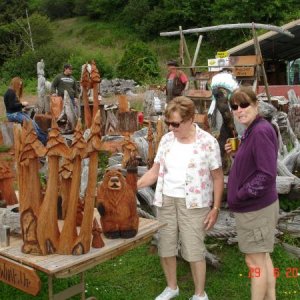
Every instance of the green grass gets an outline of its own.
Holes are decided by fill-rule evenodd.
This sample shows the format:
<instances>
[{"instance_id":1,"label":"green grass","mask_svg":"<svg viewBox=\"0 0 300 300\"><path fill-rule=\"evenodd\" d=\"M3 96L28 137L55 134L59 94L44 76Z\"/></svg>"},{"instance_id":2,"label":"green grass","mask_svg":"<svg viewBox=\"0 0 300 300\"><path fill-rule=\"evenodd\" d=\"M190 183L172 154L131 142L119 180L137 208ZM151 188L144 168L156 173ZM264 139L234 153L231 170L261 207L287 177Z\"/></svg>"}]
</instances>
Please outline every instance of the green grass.
<instances>
[{"instance_id":1,"label":"green grass","mask_svg":"<svg viewBox=\"0 0 300 300\"><path fill-rule=\"evenodd\" d=\"M101 264L87 272L85 277L86 281L86 297L94 296L98 299L105 300L148 300L153 299L165 288L165 281L162 269L161 269L158 256L149 252L149 243L130 251L123 255ZM218 270L208 265L207 272L207 276L206 291L211 300L223 300L227 299L236 300L250 299L250 281L243 257L235 245L229 246L223 242L210 239L210 243L217 243L219 246L212 251L221 258L221 268ZM295 300L300 299L300 277L296 278L288 278L286 273L291 268L298 268L298 272L300 273L299 259L291 258L281 246L277 245L272 256L275 268L279 268L280 274L277 280L277 299L282 300ZM180 288L180 296L176 299L180 300L187 299L193 294L193 283L188 263L179 258L177 271L178 277L178 284ZM7 285L0 283L1 294L0 299L16 299L20 300L31 299L34 297L25 294ZM78 276L71 279L55 279L55 293L79 281ZM41 274L42 286L41 292L35 299L47 299L47 279L45 275ZM81 299L76 296L71 299Z\"/></svg>"}]
</instances>

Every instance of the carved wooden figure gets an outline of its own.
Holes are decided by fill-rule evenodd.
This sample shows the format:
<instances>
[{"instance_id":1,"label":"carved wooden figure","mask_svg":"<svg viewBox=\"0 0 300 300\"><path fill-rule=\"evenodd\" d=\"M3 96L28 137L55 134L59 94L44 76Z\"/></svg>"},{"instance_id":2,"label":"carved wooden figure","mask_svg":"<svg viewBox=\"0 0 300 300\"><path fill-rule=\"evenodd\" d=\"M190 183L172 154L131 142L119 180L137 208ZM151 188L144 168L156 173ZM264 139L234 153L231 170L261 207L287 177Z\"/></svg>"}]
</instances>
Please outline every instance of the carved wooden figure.
<instances>
[{"instance_id":1,"label":"carved wooden figure","mask_svg":"<svg viewBox=\"0 0 300 300\"><path fill-rule=\"evenodd\" d=\"M22 251L26 253L38 254L42 253L38 242L36 229L37 227L37 218L42 200L40 179L38 174L39 168L39 158L45 155L47 151L43 144L39 141L30 121L25 121L23 125L23 129L19 126L14 127L14 136L16 148L15 151L17 163L17 174L19 187L20 219L23 240Z\"/></svg>"},{"instance_id":2,"label":"carved wooden figure","mask_svg":"<svg viewBox=\"0 0 300 300\"><path fill-rule=\"evenodd\" d=\"M54 118L52 122L52 127L49 133L49 139L47 145L48 153L47 151L49 170L49 174L45 196L38 215L37 230L38 241L43 255L55 253L58 249L60 233L59 232L57 216L57 201L59 193L58 186L59 188L59 163L60 157L66 157L70 156L70 151L60 133L59 128Z\"/></svg>"},{"instance_id":3,"label":"carved wooden figure","mask_svg":"<svg viewBox=\"0 0 300 300\"><path fill-rule=\"evenodd\" d=\"M73 250L73 246L77 237L76 222L77 202L78 204L79 192L80 188L81 164L82 159L85 157L85 153L86 143L83 137L82 126L79 119L75 129L74 136L71 148L72 153L73 167L73 173L70 192L69 201L68 207L63 227L61 232L58 249L58 254L71 254Z\"/></svg>"},{"instance_id":4,"label":"carved wooden figure","mask_svg":"<svg viewBox=\"0 0 300 300\"><path fill-rule=\"evenodd\" d=\"M138 154L138 148L136 144L132 141L131 140L129 135L125 136L124 140L122 143L122 151L124 155L122 161L122 167L125 168L126 168L128 162L131 157L136 157Z\"/></svg>"},{"instance_id":5,"label":"carved wooden figure","mask_svg":"<svg viewBox=\"0 0 300 300\"><path fill-rule=\"evenodd\" d=\"M95 248L101 248L105 246L104 242L101 236L101 232L102 232L99 224L96 218L95 217L93 221L92 236L93 236L92 243L92 247Z\"/></svg>"},{"instance_id":6,"label":"carved wooden figure","mask_svg":"<svg viewBox=\"0 0 300 300\"><path fill-rule=\"evenodd\" d=\"M88 92L91 86L90 76L89 74L88 67L88 63L86 63L83 67L81 78L81 81L80 81L82 88L82 93L84 108L84 120L86 128L90 128L92 120L91 113L89 105Z\"/></svg>"},{"instance_id":7,"label":"carved wooden figure","mask_svg":"<svg viewBox=\"0 0 300 300\"><path fill-rule=\"evenodd\" d=\"M101 140L100 131L101 127L100 116L100 111L98 110L97 114L94 120L89 138L87 142L86 151L88 155L90 160L89 165L88 178L88 182L84 199L84 214L81 227L79 236L75 243L72 253L77 254L87 253L90 249L91 241L92 225L94 212L95 202L95 194L97 181L98 159L98 153L101 147Z\"/></svg>"},{"instance_id":8,"label":"carved wooden figure","mask_svg":"<svg viewBox=\"0 0 300 300\"><path fill-rule=\"evenodd\" d=\"M104 176L103 181L97 190L97 208L101 216L100 220L103 233L107 238L130 238L135 236L138 231L139 219L137 214L136 199L135 194L127 183L120 170L108 170Z\"/></svg>"},{"instance_id":9,"label":"carved wooden figure","mask_svg":"<svg viewBox=\"0 0 300 300\"><path fill-rule=\"evenodd\" d=\"M148 129L147 139L148 143L148 154L147 165L149 170L152 166L154 161L155 150L154 149L154 145L153 140L154 142L154 137L152 129L151 122L149 122Z\"/></svg>"},{"instance_id":10,"label":"carved wooden figure","mask_svg":"<svg viewBox=\"0 0 300 300\"><path fill-rule=\"evenodd\" d=\"M94 120L99 109L99 102L98 98L99 90L99 84L101 80L100 74L97 68L95 61L93 60L91 63L91 75L90 73L92 87L93 91L93 120Z\"/></svg>"},{"instance_id":11,"label":"carved wooden figure","mask_svg":"<svg viewBox=\"0 0 300 300\"><path fill-rule=\"evenodd\" d=\"M164 134L164 124L161 117L157 121L156 125L156 129L157 133L156 134L156 140L155 153L157 153L158 147L161 139Z\"/></svg>"},{"instance_id":12,"label":"carved wooden figure","mask_svg":"<svg viewBox=\"0 0 300 300\"><path fill-rule=\"evenodd\" d=\"M73 164L71 159L65 158L64 157L62 164L60 168L61 181L60 190L60 194L62 198L62 219L65 219L66 213L68 206L71 187L72 178L73 170Z\"/></svg>"},{"instance_id":13,"label":"carved wooden figure","mask_svg":"<svg viewBox=\"0 0 300 300\"><path fill-rule=\"evenodd\" d=\"M0 163L0 191L2 192L2 196L4 200L5 200L7 205L13 205L18 203L18 201L13 187L14 179L14 174L13 174L11 166L7 161L1 160Z\"/></svg>"}]
</instances>

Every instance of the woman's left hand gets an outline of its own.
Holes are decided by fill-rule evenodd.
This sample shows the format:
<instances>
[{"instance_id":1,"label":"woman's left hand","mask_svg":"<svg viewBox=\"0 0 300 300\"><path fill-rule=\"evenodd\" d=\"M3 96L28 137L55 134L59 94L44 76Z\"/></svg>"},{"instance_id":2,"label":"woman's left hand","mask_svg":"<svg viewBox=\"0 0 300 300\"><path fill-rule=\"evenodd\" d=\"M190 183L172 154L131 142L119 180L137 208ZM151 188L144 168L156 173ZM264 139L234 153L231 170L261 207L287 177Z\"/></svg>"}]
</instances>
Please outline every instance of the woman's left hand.
<instances>
[{"instance_id":1,"label":"woman's left hand","mask_svg":"<svg viewBox=\"0 0 300 300\"><path fill-rule=\"evenodd\" d=\"M205 226L205 230L208 230L212 228L216 222L218 217L219 212L218 210L213 208L208 214L204 222Z\"/></svg>"}]
</instances>

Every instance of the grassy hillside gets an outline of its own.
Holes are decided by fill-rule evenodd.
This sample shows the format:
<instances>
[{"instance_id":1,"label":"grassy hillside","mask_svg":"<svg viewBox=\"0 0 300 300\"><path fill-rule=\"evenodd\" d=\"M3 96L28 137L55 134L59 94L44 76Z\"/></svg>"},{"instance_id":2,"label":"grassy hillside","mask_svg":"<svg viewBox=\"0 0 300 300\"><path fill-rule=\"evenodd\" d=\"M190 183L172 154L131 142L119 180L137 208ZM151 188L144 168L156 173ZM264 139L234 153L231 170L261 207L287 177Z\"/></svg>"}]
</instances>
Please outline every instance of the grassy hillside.
<instances>
[{"instance_id":1,"label":"grassy hillside","mask_svg":"<svg viewBox=\"0 0 300 300\"><path fill-rule=\"evenodd\" d=\"M53 23L53 27L56 41L75 52L78 51L90 55L92 59L94 54L101 53L107 63L114 67L118 64L124 52L126 44L132 42L139 40L139 37L129 28L118 25L114 23L101 22L88 20L89 19L83 17L81 18L75 18L57 21ZM164 77L165 71L165 62L171 58L176 59L179 57L179 36L175 37L162 37L158 36L154 41L146 42L151 50L157 55L159 62L162 77ZM206 62L207 58L214 54L214 53L205 42L205 38L198 57L198 63ZM186 37L191 57L193 58L198 36L191 35ZM187 66L189 64L186 58L185 62Z\"/></svg>"}]
</instances>

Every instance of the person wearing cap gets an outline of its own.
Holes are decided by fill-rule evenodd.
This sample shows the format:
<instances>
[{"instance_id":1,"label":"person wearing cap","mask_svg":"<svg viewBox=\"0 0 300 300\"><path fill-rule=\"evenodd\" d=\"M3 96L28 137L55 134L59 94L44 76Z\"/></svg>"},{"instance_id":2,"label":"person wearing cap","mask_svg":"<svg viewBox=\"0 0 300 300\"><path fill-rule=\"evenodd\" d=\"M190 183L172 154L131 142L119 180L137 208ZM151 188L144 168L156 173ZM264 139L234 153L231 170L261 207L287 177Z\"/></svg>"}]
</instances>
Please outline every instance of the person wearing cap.
<instances>
[{"instance_id":1,"label":"person wearing cap","mask_svg":"<svg viewBox=\"0 0 300 300\"><path fill-rule=\"evenodd\" d=\"M57 75L54 79L51 86L51 91L53 96L59 96L63 98L64 98L64 91L65 89L68 93L71 99L73 106L76 107L76 103L75 99L79 98L78 97L78 93L76 85L76 81L74 77L72 75L72 65L68 64L65 64L64 67L63 73Z\"/></svg>"},{"instance_id":2,"label":"person wearing cap","mask_svg":"<svg viewBox=\"0 0 300 300\"><path fill-rule=\"evenodd\" d=\"M181 70L178 69L178 64L175 60L171 60L167 62L168 71L166 87L167 102L171 101L174 98L183 94L184 90L188 90L188 78L186 74Z\"/></svg>"}]
</instances>

